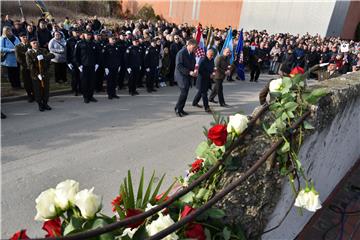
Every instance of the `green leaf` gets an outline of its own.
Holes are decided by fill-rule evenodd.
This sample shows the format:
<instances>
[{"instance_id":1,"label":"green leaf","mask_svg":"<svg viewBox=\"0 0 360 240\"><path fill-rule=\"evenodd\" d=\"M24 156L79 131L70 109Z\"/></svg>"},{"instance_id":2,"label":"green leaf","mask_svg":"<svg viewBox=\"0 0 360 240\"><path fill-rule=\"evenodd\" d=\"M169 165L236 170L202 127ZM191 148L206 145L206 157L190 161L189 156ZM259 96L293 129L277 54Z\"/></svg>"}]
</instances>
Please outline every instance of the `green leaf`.
<instances>
[{"instance_id":1,"label":"green leaf","mask_svg":"<svg viewBox=\"0 0 360 240\"><path fill-rule=\"evenodd\" d=\"M281 152L284 153L285 153L290 151L290 146L289 142L285 142L281 148Z\"/></svg>"},{"instance_id":2,"label":"green leaf","mask_svg":"<svg viewBox=\"0 0 360 240\"><path fill-rule=\"evenodd\" d=\"M299 105L295 102L287 102L285 105L285 109L288 111L295 111L298 106Z\"/></svg>"},{"instance_id":3,"label":"green leaf","mask_svg":"<svg viewBox=\"0 0 360 240\"><path fill-rule=\"evenodd\" d=\"M208 150L209 146L207 142L208 141L204 141L200 143L197 147L195 153L196 151L196 156L201 157L203 157L205 152Z\"/></svg>"},{"instance_id":4,"label":"green leaf","mask_svg":"<svg viewBox=\"0 0 360 240\"><path fill-rule=\"evenodd\" d=\"M80 232L82 229L82 225L84 222L85 221L81 218L77 218L73 216L73 217L70 218L70 222L69 223L64 229L63 235L65 236L71 234L71 233Z\"/></svg>"},{"instance_id":5,"label":"green leaf","mask_svg":"<svg viewBox=\"0 0 360 240\"><path fill-rule=\"evenodd\" d=\"M210 208L210 209L206 211L209 217L212 218L216 219L221 218L223 218L225 216L225 212L223 210L215 208Z\"/></svg>"},{"instance_id":6,"label":"green leaf","mask_svg":"<svg viewBox=\"0 0 360 240\"><path fill-rule=\"evenodd\" d=\"M281 118L283 121L287 120L288 116L286 112L283 112L281 116Z\"/></svg>"},{"instance_id":7,"label":"green leaf","mask_svg":"<svg viewBox=\"0 0 360 240\"><path fill-rule=\"evenodd\" d=\"M287 116L288 114L289 118L294 118L295 117L293 113L294 112L288 111L287 112Z\"/></svg>"},{"instance_id":8,"label":"green leaf","mask_svg":"<svg viewBox=\"0 0 360 240\"><path fill-rule=\"evenodd\" d=\"M304 128L307 129L314 129L314 128L308 121L304 121Z\"/></svg>"},{"instance_id":9,"label":"green leaf","mask_svg":"<svg viewBox=\"0 0 360 240\"><path fill-rule=\"evenodd\" d=\"M108 224L105 220L101 218L98 218L94 220L91 226L91 229L101 228ZM114 235L110 232L102 234L96 238L99 240L113 240L115 239Z\"/></svg>"},{"instance_id":10,"label":"green leaf","mask_svg":"<svg viewBox=\"0 0 360 240\"><path fill-rule=\"evenodd\" d=\"M147 239L149 237L146 230L145 225L142 225L135 233L132 238L132 240L140 240Z\"/></svg>"},{"instance_id":11,"label":"green leaf","mask_svg":"<svg viewBox=\"0 0 360 240\"><path fill-rule=\"evenodd\" d=\"M142 198L143 192L144 176L144 168L143 166L141 173L140 182L138 188L137 195L136 208L141 208L142 206Z\"/></svg>"},{"instance_id":12,"label":"green leaf","mask_svg":"<svg viewBox=\"0 0 360 240\"><path fill-rule=\"evenodd\" d=\"M200 200L203 199L206 194L208 190L206 188L203 188L199 189L198 193L197 193L195 198Z\"/></svg>"},{"instance_id":13,"label":"green leaf","mask_svg":"<svg viewBox=\"0 0 360 240\"><path fill-rule=\"evenodd\" d=\"M275 122L270 126L271 127L266 130L267 134L272 135L272 134L276 134L277 132L276 123Z\"/></svg>"},{"instance_id":14,"label":"green leaf","mask_svg":"<svg viewBox=\"0 0 360 240\"><path fill-rule=\"evenodd\" d=\"M206 240L211 240L212 238L211 237L211 233L206 227L204 231L205 232Z\"/></svg>"},{"instance_id":15,"label":"green leaf","mask_svg":"<svg viewBox=\"0 0 360 240\"><path fill-rule=\"evenodd\" d=\"M129 193L128 191L129 196L128 197L129 203L129 207L133 209L135 208L135 200L134 196L133 187L132 179L130 170L128 170L128 189Z\"/></svg>"},{"instance_id":16,"label":"green leaf","mask_svg":"<svg viewBox=\"0 0 360 240\"><path fill-rule=\"evenodd\" d=\"M231 231L227 228L229 227L225 227L223 230L223 236L224 240L229 240L231 236Z\"/></svg>"},{"instance_id":17,"label":"green leaf","mask_svg":"<svg viewBox=\"0 0 360 240\"><path fill-rule=\"evenodd\" d=\"M147 188L146 191L143 201L142 205L142 209L145 209L148 202L149 202L149 198L151 193L154 180L155 175L155 171L153 171L153 173L151 177Z\"/></svg>"},{"instance_id":18,"label":"green leaf","mask_svg":"<svg viewBox=\"0 0 360 240\"><path fill-rule=\"evenodd\" d=\"M308 103L312 104L316 104L320 97L325 96L328 92L329 91L325 88L320 88L318 89L313 90L310 94L305 97L305 99Z\"/></svg>"},{"instance_id":19,"label":"green leaf","mask_svg":"<svg viewBox=\"0 0 360 240\"><path fill-rule=\"evenodd\" d=\"M177 181L174 181L164 193L160 200L158 201L163 202L168 195L169 193L170 192Z\"/></svg>"},{"instance_id":20,"label":"green leaf","mask_svg":"<svg viewBox=\"0 0 360 240\"><path fill-rule=\"evenodd\" d=\"M181 201L185 203L192 203L193 201L194 196L195 196L194 192L191 191L189 192L180 198L180 202Z\"/></svg>"},{"instance_id":21,"label":"green leaf","mask_svg":"<svg viewBox=\"0 0 360 240\"><path fill-rule=\"evenodd\" d=\"M155 189L150 199L150 202L154 200L158 194L159 191L163 181L165 177L165 175L164 173L160 180Z\"/></svg>"}]
</instances>

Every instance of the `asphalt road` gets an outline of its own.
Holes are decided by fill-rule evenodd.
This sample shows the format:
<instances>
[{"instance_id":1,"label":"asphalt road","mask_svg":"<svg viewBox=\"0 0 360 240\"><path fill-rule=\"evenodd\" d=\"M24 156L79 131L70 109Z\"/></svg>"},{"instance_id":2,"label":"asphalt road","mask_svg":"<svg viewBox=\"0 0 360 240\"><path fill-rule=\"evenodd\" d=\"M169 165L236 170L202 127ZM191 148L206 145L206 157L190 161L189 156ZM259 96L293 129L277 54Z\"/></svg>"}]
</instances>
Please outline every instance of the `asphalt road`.
<instances>
[{"instance_id":1,"label":"asphalt road","mask_svg":"<svg viewBox=\"0 0 360 240\"><path fill-rule=\"evenodd\" d=\"M125 90L120 92L120 100L108 100L105 95L96 95L97 103L84 104L81 97L66 95L51 98L49 104L53 107L53 111L39 112L36 105L22 101L2 104L2 111L8 115L7 119L1 120L2 160L1 232L1 238L9 237L20 229L27 229L30 237L43 236L42 223L33 220L36 213L35 206L35 199L42 191L51 187L55 187L57 183L66 179L79 180L81 189L95 187L95 193L103 196L103 212L110 214L111 210L110 202L118 193L119 185L129 168L132 171L134 178L138 178L141 168L145 167L147 178L154 169L158 174L167 173L164 187L173 181L174 177L184 174L188 164L194 160L196 146L204 139L202 126L208 126L213 117L201 109L192 107L191 103L196 89L191 89L185 110L191 115L181 118L176 117L173 110L179 94L178 87L166 87L153 94L148 94L141 88L139 96L130 97ZM224 84L225 100L232 108L224 108L211 104L212 109L227 115L240 111L250 114L258 104L258 93L270 76L265 75L259 83L242 82L238 81Z\"/></svg>"}]
</instances>

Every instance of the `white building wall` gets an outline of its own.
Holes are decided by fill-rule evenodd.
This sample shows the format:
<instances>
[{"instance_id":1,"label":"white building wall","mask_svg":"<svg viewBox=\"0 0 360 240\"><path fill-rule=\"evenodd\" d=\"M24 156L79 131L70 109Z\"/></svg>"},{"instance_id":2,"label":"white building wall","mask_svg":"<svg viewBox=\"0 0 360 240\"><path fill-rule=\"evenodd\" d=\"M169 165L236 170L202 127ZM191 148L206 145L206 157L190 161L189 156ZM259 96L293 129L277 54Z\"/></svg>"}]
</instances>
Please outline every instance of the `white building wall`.
<instances>
[{"instance_id":1,"label":"white building wall","mask_svg":"<svg viewBox=\"0 0 360 240\"><path fill-rule=\"evenodd\" d=\"M326 35L332 14L335 6L336 0L329 0L323 1L319 0L313 1L306 0L302 1L296 0L264 0L260 1L254 0L244 0L239 25L239 29L244 28L245 30L249 30L253 29L262 30L266 29L270 33L288 32L292 34L304 34L307 32L314 34L318 33L322 36Z\"/></svg>"}]
</instances>

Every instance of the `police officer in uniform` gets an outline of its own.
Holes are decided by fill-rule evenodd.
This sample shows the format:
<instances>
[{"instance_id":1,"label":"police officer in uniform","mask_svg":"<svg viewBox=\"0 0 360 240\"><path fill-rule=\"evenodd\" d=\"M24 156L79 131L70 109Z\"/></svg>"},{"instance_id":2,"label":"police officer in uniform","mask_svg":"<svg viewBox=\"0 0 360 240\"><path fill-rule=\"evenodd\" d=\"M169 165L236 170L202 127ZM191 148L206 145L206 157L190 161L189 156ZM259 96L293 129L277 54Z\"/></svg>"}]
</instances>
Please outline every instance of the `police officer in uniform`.
<instances>
[{"instance_id":1,"label":"police officer in uniform","mask_svg":"<svg viewBox=\"0 0 360 240\"><path fill-rule=\"evenodd\" d=\"M99 66L97 70L96 71L95 88L96 92L100 92L104 91L103 87L104 77L104 61L103 50L107 43L107 41L103 39L103 36L101 36L105 33L99 34L101 33L95 33L94 43L96 44L98 53L97 56L98 56L98 60L97 61Z\"/></svg>"},{"instance_id":2,"label":"police officer in uniform","mask_svg":"<svg viewBox=\"0 0 360 240\"><path fill-rule=\"evenodd\" d=\"M72 91L74 92L75 96L78 96L79 92L80 94L81 92L80 71L79 71L78 67L75 62L74 55L75 47L78 41L80 41L80 37L81 33L79 29L75 28L71 30L72 34L72 38L71 36L67 41L66 48L67 46L67 63L70 70L72 79L71 83Z\"/></svg>"},{"instance_id":3,"label":"police officer in uniform","mask_svg":"<svg viewBox=\"0 0 360 240\"><path fill-rule=\"evenodd\" d=\"M85 104L86 103L93 102L97 102L97 100L93 97L94 93L95 83L95 73L99 66L97 62L98 54L98 50L96 44L92 40L92 32L88 31L84 35L85 38L77 43L75 47L74 55L74 59L76 63L80 72L81 88Z\"/></svg>"},{"instance_id":4,"label":"police officer in uniform","mask_svg":"<svg viewBox=\"0 0 360 240\"><path fill-rule=\"evenodd\" d=\"M26 60L26 53L31 47L28 40L26 33L22 32L19 35L21 42L21 43L15 46L15 51L16 59L20 66L20 74L22 79L24 83L24 87L27 93L28 98L28 102L32 102L35 100L34 95L31 76L30 77L30 72L27 65Z\"/></svg>"},{"instance_id":5,"label":"police officer in uniform","mask_svg":"<svg viewBox=\"0 0 360 240\"><path fill-rule=\"evenodd\" d=\"M127 41L125 41L124 36L125 35L120 35L120 39L116 42L116 46L120 49L120 59L121 57L120 63L121 61L120 70L117 80L118 88L121 89L123 88L123 85L126 72L126 68L124 60L124 55L127 48L129 46Z\"/></svg>"},{"instance_id":6,"label":"police officer in uniform","mask_svg":"<svg viewBox=\"0 0 360 240\"><path fill-rule=\"evenodd\" d=\"M39 44L36 38L30 40L31 49L28 49L25 55L26 57L26 62L28 67L30 71L30 76L31 76L35 99L38 104L40 111L51 110L51 108L48 104L49 94L49 82L48 71L50 64L50 60L55 57L54 54L48 52L47 50L39 48Z\"/></svg>"},{"instance_id":7,"label":"police officer in uniform","mask_svg":"<svg viewBox=\"0 0 360 240\"><path fill-rule=\"evenodd\" d=\"M123 56L122 49L116 44L116 40L115 36L109 36L109 43L104 47L103 52L104 60L104 64L105 78L107 82L107 89L108 99L118 98L120 97L116 95L116 81L121 68L121 65L123 60L121 57Z\"/></svg>"},{"instance_id":8,"label":"police officer in uniform","mask_svg":"<svg viewBox=\"0 0 360 240\"><path fill-rule=\"evenodd\" d=\"M124 57L125 64L127 72L129 76L128 84L129 88L129 94L133 96L139 94L136 90L136 85L139 80L142 62L142 52L139 46L139 41L137 38L133 38L132 43L133 45L129 46L126 51Z\"/></svg>"},{"instance_id":9,"label":"police officer in uniform","mask_svg":"<svg viewBox=\"0 0 360 240\"><path fill-rule=\"evenodd\" d=\"M156 44L156 39L152 39L151 41L151 45L146 49L145 54L144 61L144 65L146 73L146 84L147 92L151 93L152 92L157 92L154 88L154 84L157 79L158 75L158 68L160 56L160 53L158 48Z\"/></svg>"}]
</instances>

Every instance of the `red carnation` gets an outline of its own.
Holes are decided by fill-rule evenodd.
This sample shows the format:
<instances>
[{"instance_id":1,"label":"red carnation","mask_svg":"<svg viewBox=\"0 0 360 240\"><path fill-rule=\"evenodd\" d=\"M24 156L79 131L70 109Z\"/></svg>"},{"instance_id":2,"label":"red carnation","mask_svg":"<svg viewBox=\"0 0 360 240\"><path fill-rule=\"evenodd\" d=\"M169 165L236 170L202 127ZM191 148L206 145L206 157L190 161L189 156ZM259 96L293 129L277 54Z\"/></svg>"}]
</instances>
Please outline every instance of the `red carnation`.
<instances>
[{"instance_id":1,"label":"red carnation","mask_svg":"<svg viewBox=\"0 0 360 240\"><path fill-rule=\"evenodd\" d=\"M217 124L210 128L208 132L208 137L214 144L218 146L222 146L226 143L227 135L227 126L222 124Z\"/></svg>"},{"instance_id":2,"label":"red carnation","mask_svg":"<svg viewBox=\"0 0 360 240\"><path fill-rule=\"evenodd\" d=\"M42 229L46 231L48 234L44 237L57 237L62 236L61 233L61 222L60 218L57 218L52 220L46 221L44 223Z\"/></svg>"},{"instance_id":3,"label":"red carnation","mask_svg":"<svg viewBox=\"0 0 360 240\"><path fill-rule=\"evenodd\" d=\"M191 165L192 169L191 167L191 172L197 172L201 169L202 165L202 163L205 161L202 159L198 159L194 161Z\"/></svg>"},{"instance_id":4,"label":"red carnation","mask_svg":"<svg viewBox=\"0 0 360 240\"><path fill-rule=\"evenodd\" d=\"M160 194L155 197L155 199L158 203L159 202L165 193L166 192L164 192ZM170 197L166 196L163 201L167 201L169 198Z\"/></svg>"},{"instance_id":5,"label":"red carnation","mask_svg":"<svg viewBox=\"0 0 360 240\"><path fill-rule=\"evenodd\" d=\"M17 240L26 239L30 239L26 234L26 230L21 230L17 232L9 239L12 240Z\"/></svg>"},{"instance_id":6,"label":"red carnation","mask_svg":"<svg viewBox=\"0 0 360 240\"><path fill-rule=\"evenodd\" d=\"M122 203L123 201L122 196L121 194L117 196L111 203L113 207L112 210L114 212L116 212L116 206L120 207L120 206Z\"/></svg>"},{"instance_id":7,"label":"red carnation","mask_svg":"<svg viewBox=\"0 0 360 240\"><path fill-rule=\"evenodd\" d=\"M304 74L305 70L304 72L304 69L298 66L294 68L293 68L290 73L289 75L292 76L294 76L298 74Z\"/></svg>"},{"instance_id":8,"label":"red carnation","mask_svg":"<svg viewBox=\"0 0 360 240\"><path fill-rule=\"evenodd\" d=\"M183 211L181 213L181 219L185 217L190 214L194 209L195 211L195 209L188 205L185 205Z\"/></svg>"},{"instance_id":9,"label":"red carnation","mask_svg":"<svg viewBox=\"0 0 360 240\"><path fill-rule=\"evenodd\" d=\"M185 233L185 237L188 238L200 240L206 240L206 238L203 226L200 224L190 224L186 229Z\"/></svg>"},{"instance_id":10,"label":"red carnation","mask_svg":"<svg viewBox=\"0 0 360 240\"><path fill-rule=\"evenodd\" d=\"M140 214L144 212L143 211L139 209L127 209L126 212L126 218L129 218ZM144 223L144 220L138 220L140 221L127 225L130 229L136 228Z\"/></svg>"}]
</instances>

